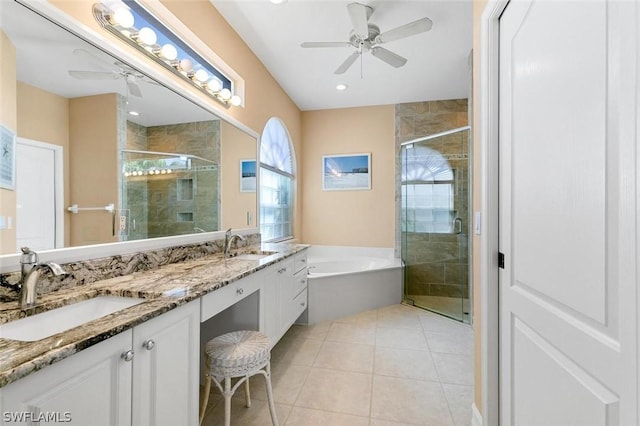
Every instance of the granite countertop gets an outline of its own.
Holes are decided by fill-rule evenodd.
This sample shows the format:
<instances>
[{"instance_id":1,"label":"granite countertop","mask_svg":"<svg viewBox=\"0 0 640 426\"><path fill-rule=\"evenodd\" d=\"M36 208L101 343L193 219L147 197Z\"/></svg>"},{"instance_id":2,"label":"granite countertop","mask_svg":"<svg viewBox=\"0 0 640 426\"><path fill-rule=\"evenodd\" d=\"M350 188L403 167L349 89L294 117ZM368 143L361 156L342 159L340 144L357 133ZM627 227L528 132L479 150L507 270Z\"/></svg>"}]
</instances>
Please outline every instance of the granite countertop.
<instances>
[{"instance_id":1,"label":"granite countertop","mask_svg":"<svg viewBox=\"0 0 640 426\"><path fill-rule=\"evenodd\" d=\"M279 262L307 248L308 245L285 243L247 247L241 252L272 251L276 253L258 260L239 259L234 257L226 258L220 253L189 261L166 265L154 270L134 273L55 292L39 297L37 306L26 312L21 310L18 301L0 303L0 324L72 303L98 296L110 295L141 298L144 302L39 341L25 342L0 338L0 388L29 374L76 353L181 305L201 297L268 266Z\"/></svg>"}]
</instances>

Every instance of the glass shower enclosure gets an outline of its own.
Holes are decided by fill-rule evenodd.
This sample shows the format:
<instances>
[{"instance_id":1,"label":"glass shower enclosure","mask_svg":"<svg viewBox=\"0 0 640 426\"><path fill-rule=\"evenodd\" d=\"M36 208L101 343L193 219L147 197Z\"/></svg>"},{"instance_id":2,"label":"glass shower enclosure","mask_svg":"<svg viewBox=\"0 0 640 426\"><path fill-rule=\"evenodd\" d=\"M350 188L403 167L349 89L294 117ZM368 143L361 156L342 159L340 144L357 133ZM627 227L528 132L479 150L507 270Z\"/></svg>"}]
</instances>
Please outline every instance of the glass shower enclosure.
<instances>
[{"instance_id":1,"label":"glass shower enclosure","mask_svg":"<svg viewBox=\"0 0 640 426\"><path fill-rule=\"evenodd\" d=\"M404 302L447 316L465 323L470 323L470 225L471 221L470 204L470 127L467 126L412 140L401 144L401 252L404 265Z\"/></svg>"}]
</instances>

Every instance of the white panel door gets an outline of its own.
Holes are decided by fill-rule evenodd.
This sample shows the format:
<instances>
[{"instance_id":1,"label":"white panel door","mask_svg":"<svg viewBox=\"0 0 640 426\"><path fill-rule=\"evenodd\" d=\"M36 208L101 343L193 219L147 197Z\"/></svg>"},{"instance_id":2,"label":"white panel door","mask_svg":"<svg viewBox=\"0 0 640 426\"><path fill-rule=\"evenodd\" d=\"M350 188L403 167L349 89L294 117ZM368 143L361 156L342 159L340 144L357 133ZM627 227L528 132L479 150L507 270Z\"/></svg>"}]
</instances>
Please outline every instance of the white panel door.
<instances>
[{"instance_id":1,"label":"white panel door","mask_svg":"<svg viewBox=\"0 0 640 426\"><path fill-rule=\"evenodd\" d=\"M56 235L61 235L61 230L56 234L57 226L62 226L62 221L56 221L56 206L63 201L57 199L58 194L56 188L57 180L62 178L56 174L56 169L63 166L56 163L57 157L61 158L62 154L57 154L57 150L61 150L60 146L52 145L20 138L17 142L17 160L16 193L17 205L16 218L17 248L26 246L37 251L61 247L62 241L56 246Z\"/></svg>"},{"instance_id":2,"label":"white panel door","mask_svg":"<svg viewBox=\"0 0 640 426\"><path fill-rule=\"evenodd\" d=\"M510 1L500 19L500 251L505 255L504 268L500 270L500 425L541 426L637 425L638 419L638 249L637 116L638 2L626 1L522 1Z\"/></svg>"}]
</instances>

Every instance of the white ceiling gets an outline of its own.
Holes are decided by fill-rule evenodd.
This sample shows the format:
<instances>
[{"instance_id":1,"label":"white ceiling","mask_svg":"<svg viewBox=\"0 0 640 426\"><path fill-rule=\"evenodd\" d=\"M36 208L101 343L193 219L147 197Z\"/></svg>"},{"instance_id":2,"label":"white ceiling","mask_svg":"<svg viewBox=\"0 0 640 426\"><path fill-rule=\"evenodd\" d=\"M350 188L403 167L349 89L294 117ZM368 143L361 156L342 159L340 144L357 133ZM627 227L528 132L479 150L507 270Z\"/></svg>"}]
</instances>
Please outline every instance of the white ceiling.
<instances>
[{"instance_id":1,"label":"white ceiling","mask_svg":"<svg viewBox=\"0 0 640 426\"><path fill-rule=\"evenodd\" d=\"M310 41L348 41L352 25L346 6L353 0L290 0L282 4L274 4L265 0L210 0L213 4L264 64L285 91L301 110L311 110L461 98L467 98L469 91L469 57L472 47L472 0L400 0L388 1L366 0L360 1L374 9L369 22L378 25L382 33L423 17L433 20L433 26L430 31L384 44L386 48L408 59L404 66L396 69L367 53L344 74L335 76L334 71L353 51L353 47L323 48L301 48L300 43ZM340 82L348 85L347 91L339 92L334 88Z\"/></svg>"}]
</instances>

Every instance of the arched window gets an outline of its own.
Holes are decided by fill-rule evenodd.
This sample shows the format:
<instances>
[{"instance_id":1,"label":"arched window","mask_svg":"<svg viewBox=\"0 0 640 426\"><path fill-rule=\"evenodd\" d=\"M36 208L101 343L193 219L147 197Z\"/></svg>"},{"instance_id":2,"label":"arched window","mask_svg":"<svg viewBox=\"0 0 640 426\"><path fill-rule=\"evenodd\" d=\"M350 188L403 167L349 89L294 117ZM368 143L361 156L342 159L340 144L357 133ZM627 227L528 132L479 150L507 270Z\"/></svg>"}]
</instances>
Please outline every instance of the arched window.
<instances>
[{"instance_id":1,"label":"arched window","mask_svg":"<svg viewBox=\"0 0 640 426\"><path fill-rule=\"evenodd\" d=\"M273 117L267 123L263 131L260 144L260 231L262 235L262 241L277 241L292 238L293 199L295 172L295 155L288 132L284 124L280 119Z\"/></svg>"},{"instance_id":2,"label":"arched window","mask_svg":"<svg viewBox=\"0 0 640 426\"><path fill-rule=\"evenodd\" d=\"M440 152L425 146L415 146L406 150L402 160L402 173L401 177L403 230L410 232L449 233L453 232L454 222L456 215L454 208L454 188L455 175L448 161Z\"/></svg>"}]
</instances>

